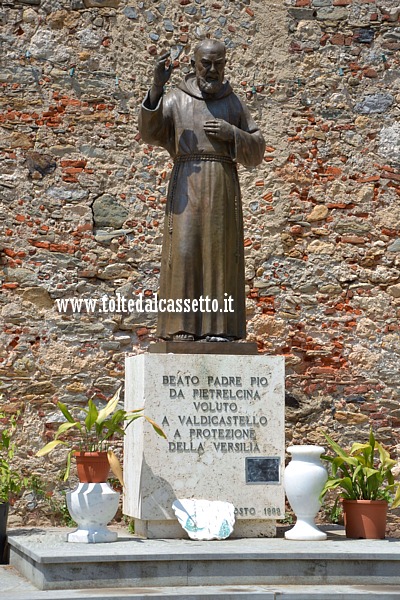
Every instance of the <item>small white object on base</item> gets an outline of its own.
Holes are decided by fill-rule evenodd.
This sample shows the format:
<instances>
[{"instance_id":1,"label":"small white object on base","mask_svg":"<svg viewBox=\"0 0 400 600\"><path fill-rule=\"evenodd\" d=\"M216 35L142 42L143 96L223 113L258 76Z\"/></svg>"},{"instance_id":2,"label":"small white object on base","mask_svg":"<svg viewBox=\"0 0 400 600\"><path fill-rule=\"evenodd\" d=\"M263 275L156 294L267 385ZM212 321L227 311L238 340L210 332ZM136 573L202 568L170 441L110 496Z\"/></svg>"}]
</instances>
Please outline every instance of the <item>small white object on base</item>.
<instances>
[{"instance_id":1,"label":"small white object on base","mask_svg":"<svg viewBox=\"0 0 400 600\"><path fill-rule=\"evenodd\" d=\"M288 447L288 451L292 456L292 460L286 468L284 474L284 487L289 502L297 517L297 521L294 527L285 533L285 538L291 540L319 541L327 539L327 535L316 526L314 520L321 506L319 496L328 477L327 471L321 462L320 456L324 451L324 447L309 445L297 445Z\"/></svg>"},{"instance_id":2,"label":"small white object on base","mask_svg":"<svg viewBox=\"0 0 400 600\"><path fill-rule=\"evenodd\" d=\"M115 516L118 506L120 494L111 489L107 483L80 483L75 490L66 494L67 504L71 517L77 522L78 527L74 532L67 534L67 542L90 543L103 543L116 541L118 537L117 533L109 530L106 526L109 521Z\"/></svg>"},{"instance_id":3,"label":"small white object on base","mask_svg":"<svg viewBox=\"0 0 400 600\"><path fill-rule=\"evenodd\" d=\"M198 540L211 540L215 539L219 540L228 538L233 530L235 520L234 505L228 502L218 501L211 501L199 499L178 499L171 505L179 522L182 527L188 534L191 539Z\"/></svg>"}]
</instances>

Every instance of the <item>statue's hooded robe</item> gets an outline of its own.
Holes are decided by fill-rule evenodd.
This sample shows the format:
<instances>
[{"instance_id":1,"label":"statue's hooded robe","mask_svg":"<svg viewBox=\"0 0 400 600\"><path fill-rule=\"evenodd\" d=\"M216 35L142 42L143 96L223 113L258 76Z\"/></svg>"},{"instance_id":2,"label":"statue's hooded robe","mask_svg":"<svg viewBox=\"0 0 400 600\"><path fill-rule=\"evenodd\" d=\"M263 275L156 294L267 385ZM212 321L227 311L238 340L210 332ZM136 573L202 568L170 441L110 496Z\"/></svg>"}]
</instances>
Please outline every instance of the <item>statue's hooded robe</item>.
<instances>
[{"instance_id":1,"label":"statue's hooded robe","mask_svg":"<svg viewBox=\"0 0 400 600\"><path fill-rule=\"evenodd\" d=\"M169 186L164 232L159 297L182 301L182 312L159 312L157 334L166 339L179 332L185 332L198 337L221 335L238 339L246 337L243 222L240 192L236 162L252 168L263 160L265 145L261 132L252 119L247 109L233 92L227 80L218 94L209 99L204 98L197 84L196 77L192 73L178 87L162 97L154 110L150 109L148 94L142 104L139 125L142 139L147 143L164 147L175 161ZM212 140L204 131L204 122L217 118L223 119L234 126L234 142ZM185 311L184 299L194 300L207 297L211 300L218 300L219 310L215 312ZM223 311L230 306L223 299L233 298L230 305L233 312Z\"/></svg>"}]
</instances>

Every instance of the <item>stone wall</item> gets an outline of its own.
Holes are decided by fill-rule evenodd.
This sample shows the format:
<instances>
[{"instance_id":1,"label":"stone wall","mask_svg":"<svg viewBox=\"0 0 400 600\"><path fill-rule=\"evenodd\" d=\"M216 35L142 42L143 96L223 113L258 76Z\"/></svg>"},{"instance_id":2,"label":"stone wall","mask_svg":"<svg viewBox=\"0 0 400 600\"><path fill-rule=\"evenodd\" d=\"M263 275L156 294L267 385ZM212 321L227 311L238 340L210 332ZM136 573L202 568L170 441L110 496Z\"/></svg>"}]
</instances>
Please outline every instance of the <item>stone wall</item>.
<instances>
[{"instance_id":1,"label":"stone wall","mask_svg":"<svg viewBox=\"0 0 400 600\"><path fill-rule=\"evenodd\" d=\"M229 51L227 75L265 133L267 147L263 164L255 170L239 169L243 191L249 340L257 340L260 352L287 356L287 442L322 443L322 430L334 430L344 442L361 438L371 424L396 457L400 447L398 389L400 290L400 140L400 25L398 0L294 0L283 3L269 0L4 0L1 7L0 169L2 274L0 376L4 394L3 407L9 414L20 410L19 459L24 470L37 472L48 481L49 494L60 487L58 476L63 464L62 452L45 461L33 457L57 424L56 400L79 406L94 394L99 401L110 396L123 380L125 352L143 352L154 337L155 314L98 312L83 304L81 312L60 312L57 299L151 296L157 291L166 190L172 164L165 151L144 145L137 131L137 109L151 81L154 58L170 47L175 68L169 88L188 72L194 45L205 35L225 41ZM30 505L29 522L35 520L35 501L19 503L22 515Z\"/></svg>"}]
</instances>

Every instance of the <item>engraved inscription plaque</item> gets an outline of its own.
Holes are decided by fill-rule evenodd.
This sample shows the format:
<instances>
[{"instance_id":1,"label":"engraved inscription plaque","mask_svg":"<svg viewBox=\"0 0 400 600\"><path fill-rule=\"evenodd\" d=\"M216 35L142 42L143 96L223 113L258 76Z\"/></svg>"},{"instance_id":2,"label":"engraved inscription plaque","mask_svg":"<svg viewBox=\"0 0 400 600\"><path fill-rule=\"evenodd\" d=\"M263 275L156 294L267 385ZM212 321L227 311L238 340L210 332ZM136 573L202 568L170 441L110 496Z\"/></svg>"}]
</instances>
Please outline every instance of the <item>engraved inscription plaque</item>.
<instances>
[{"instance_id":1,"label":"engraved inscription plaque","mask_svg":"<svg viewBox=\"0 0 400 600\"><path fill-rule=\"evenodd\" d=\"M280 483L280 457L246 457L245 461L246 481L247 484L276 484Z\"/></svg>"}]
</instances>

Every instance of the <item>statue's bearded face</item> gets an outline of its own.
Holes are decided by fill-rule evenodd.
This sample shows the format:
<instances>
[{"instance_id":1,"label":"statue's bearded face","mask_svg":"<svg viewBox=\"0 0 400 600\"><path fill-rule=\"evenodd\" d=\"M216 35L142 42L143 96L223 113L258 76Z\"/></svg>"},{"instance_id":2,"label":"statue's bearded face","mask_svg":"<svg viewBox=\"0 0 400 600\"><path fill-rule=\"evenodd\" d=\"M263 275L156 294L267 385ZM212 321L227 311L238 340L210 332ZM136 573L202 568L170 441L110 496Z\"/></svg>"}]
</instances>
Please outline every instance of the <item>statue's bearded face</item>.
<instances>
[{"instance_id":1,"label":"statue's bearded face","mask_svg":"<svg viewBox=\"0 0 400 600\"><path fill-rule=\"evenodd\" d=\"M225 55L225 50L218 45L200 49L196 52L195 59L195 67L197 83L201 91L207 95L216 95L221 89L224 81Z\"/></svg>"}]
</instances>

